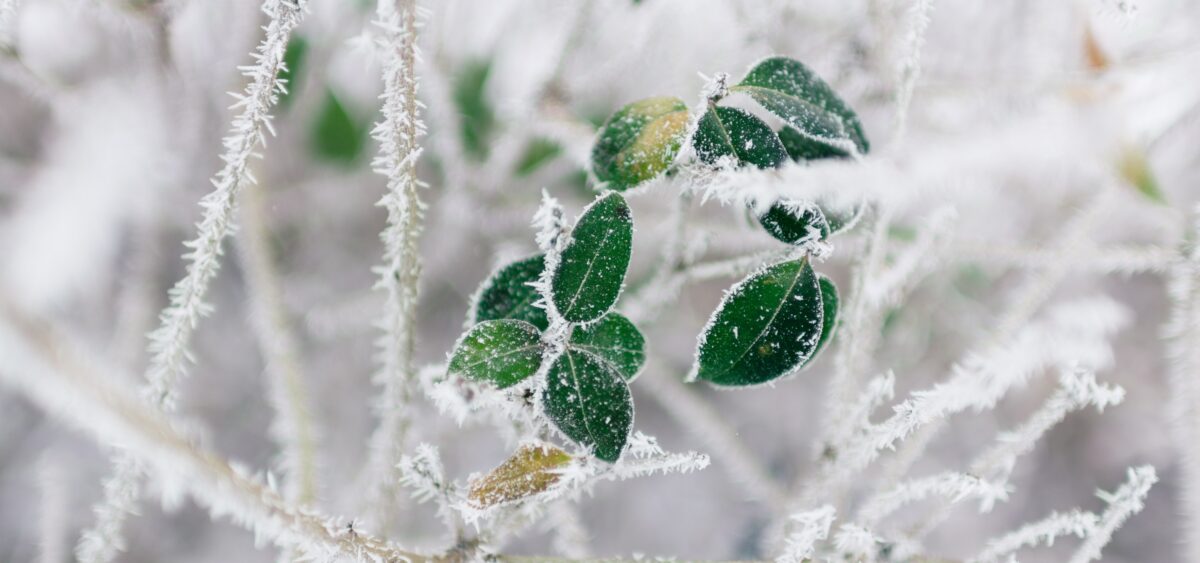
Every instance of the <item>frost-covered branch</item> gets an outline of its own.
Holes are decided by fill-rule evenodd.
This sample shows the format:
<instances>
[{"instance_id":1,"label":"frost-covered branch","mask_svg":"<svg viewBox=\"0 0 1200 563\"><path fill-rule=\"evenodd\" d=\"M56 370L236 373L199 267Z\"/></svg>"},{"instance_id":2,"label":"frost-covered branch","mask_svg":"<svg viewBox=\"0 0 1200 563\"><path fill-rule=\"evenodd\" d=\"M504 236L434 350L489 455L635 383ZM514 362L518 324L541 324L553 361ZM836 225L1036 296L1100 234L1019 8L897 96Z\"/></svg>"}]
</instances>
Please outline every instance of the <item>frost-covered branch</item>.
<instances>
[{"instance_id":1,"label":"frost-covered branch","mask_svg":"<svg viewBox=\"0 0 1200 563\"><path fill-rule=\"evenodd\" d=\"M197 226L198 236L185 244L190 250L184 255L188 263L185 276L170 290L170 305L161 313L161 325L150 334L150 359L144 393L153 404L167 411L174 410L178 380L186 375L187 363L192 360L190 345L192 335L201 318L212 311L204 299L209 286L219 270L223 240L232 229L236 195L242 186L255 181L248 169L249 160L265 142L267 133L272 133L270 110L285 89L277 76L284 67L283 57L292 30L301 22L305 9L304 0L266 0L261 8L269 20L264 28L265 36L253 54L255 64L239 68L250 81L233 106L238 112L224 141L223 166L212 179L214 190L202 199L203 217ZM112 560L116 552L107 545L120 545L118 538L125 518L139 494L138 474L133 463L117 461L114 473L105 484L105 499L94 510L101 520L85 533L77 551L84 563L103 563Z\"/></svg>"},{"instance_id":2,"label":"frost-covered branch","mask_svg":"<svg viewBox=\"0 0 1200 563\"><path fill-rule=\"evenodd\" d=\"M1070 563L1085 563L1098 559L1104 546L1109 542L1114 531L1130 517L1141 510L1148 491L1157 481L1156 471L1150 466L1141 466L1128 469L1126 482L1114 492L1097 491L1097 495L1108 505L1101 515L1075 510L1065 513L1055 512L1043 519L1026 525L1014 531L989 541L984 550L969 560L973 563L987 563L996 561L1022 548L1041 544L1052 545L1057 538L1071 534L1083 539L1083 543L1070 559Z\"/></svg>"},{"instance_id":3,"label":"frost-covered branch","mask_svg":"<svg viewBox=\"0 0 1200 563\"><path fill-rule=\"evenodd\" d=\"M232 228L235 199L242 186L255 180L248 170L249 160L266 141L267 134L273 134L270 111L284 88L277 76L284 67L283 56L292 30L301 22L305 9L305 0L265 0L262 9L269 19L264 29L266 35L253 54L256 64L240 67L241 73L251 80L233 107L240 112L234 117L229 134L224 138L223 166L211 180L215 189L202 199L203 217L197 226L198 236L185 244L190 250L185 256L188 262L186 275L170 291L170 304L161 314L161 325L150 335L152 356L147 374L149 397L168 411L174 408L177 381L186 375L186 364L192 359L189 347L192 334L201 318L211 312L211 306L204 301L210 283L218 272L223 241Z\"/></svg>"},{"instance_id":4,"label":"frost-covered branch","mask_svg":"<svg viewBox=\"0 0 1200 563\"><path fill-rule=\"evenodd\" d=\"M1041 520L1030 523L1008 534L989 541L984 551L974 557L972 561L983 563L995 561L1022 548L1040 545L1052 546L1059 537L1071 535L1081 538L1087 538L1096 528L1099 518L1095 513L1075 510L1065 513L1053 513Z\"/></svg>"},{"instance_id":5,"label":"frost-covered branch","mask_svg":"<svg viewBox=\"0 0 1200 563\"><path fill-rule=\"evenodd\" d=\"M814 510L794 514L790 518L794 523L795 531L786 538L784 551L776 560L781 563L800 563L813 557L816 549L816 544L826 539L836 517L836 509L830 505L826 505Z\"/></svg>"},{"instance_id":6,"label":"frost-covered branch","mask_svg":"<svg viewBox=\"0 0 1200 563\"><path fill-rule=\"evenodd\" d=\"M269 400L276 414L270 430L282 452L282 472L287 499L304 504L312 502L316 494L316 436L309 405L309 394L302 370L298 340L288 316L282 293L283 285L270 245L262 186L252 185L245 188L240 214L243 225L238 247L246 280L251 321L265 364Z\"/></svg>"},{"instance_id":7,"label":"frost-covered branch","mask_svg":"<svg viewBox=\"0 0 1200 563\"><path fill-rule=\"evenodd\" d=\"M1067 414L1092 406L1099 412L1110 406L1116 405L1123 401L1125 392L1121 387L1099 383L1091 371L1076 369L1067 369L1060 376L1060 389L1046 401L1044 405L1019 427L1011 431L1002 433L997 437L997 443L978 457L971 465L971 473L982 476L993 476L1004 479L1010 474L1017 458L1031 451L1039 440L1054 426L1066 418Z\"/></svg>"},{"instance_id":8,"label":"frost-covered branch","mask_svg":"<svg viewBox=\"0 0 1200 563\"><path fill-rule=\"evenodd\" d=\"M1200 244L1196 243L1195 235L1200 233L1200 209L1196 209L1190 220L1189 231L1192 237L1183 259L1171 269L1168 279L1168 289L1171 300L1171 313L1164 331L1168 341L1168 377L1172 398L1169 406L1177 452L1181 457L1182 484L1181 505L1187 559L1200 558L1200 456L1195 449L1200 437L1200 383L1196 380L1200 372Z\"/></svg>"},{"instance_id":9,"label":"frost-covered branch","mask_svg":"<svg viewBox=\"0 0 1200 563\"><path fill-rule=\"evenodd\" d=\"M908 14L909 30L905 40L907 51L899 66L898 73L899 77L896 95L896 123L895 136L897 140L902 140L907 130L908 116L912 97L921 69L920 58L933 7L933 0L914 0Z\"/></svg>"},{"instance_id":10,"label":"frost-covered branch","mask_svg":"<svg viewBox=\"0 0 1200 563\"><path fill-rule=\"evenodd\" d=\"M1111 351L1106 340L1109 334L1124 323L1125 312L1107 300L1083 300L1057 309L1050 319L1029 325L1011 342L970 357L953 368L951 377L929 389L912 393L911 397L893 408L893 415L880 423L858 428L853 434L853 439L836 452L836 461L823 467L820 475L810 481L802 498L813 500L823 498L828 488L853 477L880 454L929 424L938 423L950 416L968 410L986 410L991 408L1013 388L1023 385L1033 375L1046 367L1077 362L1085 366L1109 362Z\"/></svg>"},{"instance_id":11,"label":"frost-covered branch","mask_svg":"<svg viewBox=\"0 0 1200 563\"><path fill-rule=\"evenodd\" d=\"M189 441L159 410L147 406L135 393L117 384L124 379L99 359L83 352L81 347L40 322L25 316L8 304L0 302L0 382L28 397L33 403L104 443L116 444L164 482L164 488L186 490L215 516L227 516L235 523L280 546L295 549L316 560L343 559L354 561L395 561L417 556L396 548L361 531L348 530L342 522L290 505L275 489Z\"/></svg>"},{"instance_id":12,"label":"frost-covered branch","mask_svg":"<svg viewBox=\"0 0 1200 563\"><path fill-rule=\"evenodd\" d=\"M1124 399L1125 390L1121 387L1099 383L1091 371L1076 369L1064 369L1060 377L1060 388L1035 412L1016 429L999 434L995 444L975 458L970 465L969 474L1002 483L1009 479L1018 457L1032 451L1038 441L1054 426L1063 420L1070 413L1092 406L1102 412L1106 407L1118 404ZM950 515L950 506L942 505L910 536L917 541L944 522Z\"/></svg>"},{"instance_id":13,"label":"frost-covered branch","mask_svg":"<svg viewBox=\"0 0 1200 563\"><path fill-rule=\"evenodd\" d=\"M994 242L959 241L949 244L948 253L950 258L959 261L978 262L1000 267L1014 267L1024 269L1051 269L1065 266L1072 272L1085 271L1100 274L1114 273L1129 274L1148 272L1166 272L1180 260L1179 252L1171 249L1145 245L1082 246L1074 249L1050 248L998 244Z\"/></svg>"},{"instance_id":14,"label":"frost-covered branch","mask_svg":"<svg viewBox=\"0 0 1200 563\"><path fill-rule=\"evenodd\" d=\"M420 138L426 133L421 119L416 66L420 56L417 42L419 11L415 0L378 0L375 23L381 31L378 46L381 57L384 89L381 121L375 126L374 135L380 146L373 169L387 178L387 192L378 204L387 210L387 225L381 235L385 247L383 265L375 269L380 277L375 287L386 293L380 324L383 334L379 337L380 365L373 379L383 392L377 406L380 422L371 439L371 453L367 468L368 497L382 523L387 521L389 506L397 500L394 485L396 479L395 466L402 454L407 428L411 423L410 402L415 369L413 363L419 278L422 269L419 251L419 239L423 225L424 206L419 193L424 184L416 177L416 163L421 154Z\"/></svg>"},{"instance_id":15,"label":"frost-covered branch","mask_svg":"<svg viewBox=\"0 0 1200 563\"><path fill-rule=\"evenodd\" d=\"M973 475L954 472L947 472L940 474L913 480L902 483L886 493L874 497L861 510L861 520L869 524L879 521L906 504L925 499L936 495L947 499L954 504L973 497L980 501L980 512L988 512L996 502L1006 500L1010 491L1002 482L989 481Z\"/></svg>"}]
</instances>

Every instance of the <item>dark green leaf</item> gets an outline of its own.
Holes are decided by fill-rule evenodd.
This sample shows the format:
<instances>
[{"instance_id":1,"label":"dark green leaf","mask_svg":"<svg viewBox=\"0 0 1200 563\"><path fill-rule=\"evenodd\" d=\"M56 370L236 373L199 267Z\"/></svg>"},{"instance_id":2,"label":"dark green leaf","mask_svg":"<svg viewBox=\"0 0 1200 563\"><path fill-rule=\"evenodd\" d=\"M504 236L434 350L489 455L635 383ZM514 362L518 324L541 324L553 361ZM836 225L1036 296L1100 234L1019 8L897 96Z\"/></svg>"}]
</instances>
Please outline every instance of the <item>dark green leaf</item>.
<instances>
[{"instance_id":1,"label":"dark green leaf","mask_svg":"<svg viewBox=\"0 0 1200 563\"><path fill-rule=\"evenodd\" d=\"M722 157L732 159L739 164L751 164L759 168L776 168L788 159L787 153L777 134L759 118L740 109L734 108L712 106L701 118L693 137L693 145L700 160L708 164L717 164Z\"/></svg>"},{"instance_id":2,"label":"dark green leaf","mask_svg":"<svg viewBox=\"0 0 1200 563\"><path fill-rule=\"evenodd\" d=\"M481 286L475 303L472 317L476 323L489 320L506 319L515 319L529 322L542 331L549 327L545 309L533 306L540 296L537 290L529 284L538 280L544 269L544 256L539 254L509 264L497 271Z\"/></svg>"},{"instance_id":3,"label":"dark green leaf","mask_svg":"<svg viewBox=\"0 0 1200 563\"><path fill-rule=\"evenodd\" d=\"M570 234L570 239L553 274L551 288L554 304L565 320L575 323L589 322L603 316L615 303L622 288L631 255L632 241L632 218L630 209L624 199L617 193L609 193L593 202L583 213Z\"/></svg>"},{"instance_id":4,"label":"dark green leaf","mask_svg":"<svg viewBox=\"0 0 1200 563\"><path fill-rule=\"evenodd\" d=\"M782 119L801 133L817 140L827 140L833 144L848 140L853 142L859 152L868 153L869 145L858 117L837 95L826 83L800 62L786 57L770 57L755 65L732 91L746 93L769 111Z\"/></svg>"},{"instance_id":5,"label":"dark green leaf","mask_svg":"<svg viewBox=\"0 0 1200 563\"><path fill-rule=\"evenodd\" d=\"M368 131L367 124L351 115L347 109L332 91L328 91L321 109L313 128L313 147L316 154L328 160L344 164L350 164L356 161L365 147Z\"/></svg>"},{"instance_id":6,"label":"dark green leaf","mask_svg":"<svg viewBox=\"0 0 1200 563\"><path fill-rule=\"evenodd\" d=\"M546 415L564 435L582 445L593 448L594 457L609 462L617 461L627 441L633 423L633 401L628 386L620 374L607 362L587 352L568 349L555 362L549 370L543 400Z\"/></svg>"},{"instance_id":7,"label":"dark green leaf","mask_svg":"<svg viewBox=\"0 0 1200 563\"><path fill-rule=\"evenodd\" d=\"M764 213L758 217L760 223L767 232L776 239L789 244L795 244L815 239L822 240L830 235L830 227L823 212L818 206L796 201L781 201L775 203Z\"/></svg>"},{"instance_id":8,"label":"dark green leaf","mask_svg":"<svg viewBox=\"0 0 1200 563\"><path fill-rule=\"evenodd\" d=\"M765 383L787 374L813 355L819 343L823 325L823 306L820 285L806 258L775 264L752 275L735 286L727 293L701 339L697 354L697 377L722 386L741 386Z\"/></svg>"},{"instance_id":9,"label":"dark green leaf","mask_svg":"<svg viewBox=\"0 0 1200 563\"><path fill-rule=\"evenodd\" d=\"M823 316L822 331L816 347L812 354L804 363L806 365L821 352L832 338L836 330L839 319L839 298L835 284L828 277L818 274L818 283L820 288L823 307L822 310Z\"/></svg>"},{"instance_id":10,"label":"dark green leaf","mask_svg":"<svg viewBox=\"0 0 1200 563\"><path fill-rule=\"evenodd\" d=\"M289 40L284 54L284 67L279 74L280 79L286 81L286 91L280 97L278 103L282 110L290 107L292 100L300 86L304 70L304 66L309 48L307 40L302 36L294 34Z\"/></svg>"},{"instance_id":11,"label":"dark green leaf","mask_svg":"<svg viewBox=\"0 0 1200 563\"><path fill-rule=\"evenodd\" d=\"M556 142L545 138L536 138L527 145L514 170L515 175L520 178L528 176L545 164L551 161L562 152L562 146Z\"/></svg>"},{"instance_id":12,"label":"dark green leaf","mask_svg":"<svg viewBox=\"0 0 1200 563\"><path fill-rule=\"evenodd\" d=\"M459 114L461 139L466 155L478 161L483 160L488 154L491 137L495 127L496 121L493 109L487 98L486 87L491 68L491 61L473 61L464 65L455 79L453 99Z\"/></svg>"},{"instance_id":13,"label":"dark green leaf","mask_svg":"<svg viewBox=\"0 0 1200 563\"><path fill-rule=\"evenodd\" d=\"M618 313L610 312L594 324L575 329L571 335L569 347L590 353L607 362L628 381L632 381L639 373L645 362L644 337L632 322Z\"/></svg>"},{"instance_id":14,"label":"dark green leaf","mask_svg":"<svg viewBox=\"0 0 1200 563\"><path fill-rule=\"evenodd\" d=\"M844 158L850 156L847 152L831 145L813 139L804 135L792 127L786 125L779 130L778 135L789 156L795 161L800 162L833 158Z\"/></svg>"},{"instance_id":15,"label":"dark green leaf","mask_svg":"<svg viewBox=\"0 0 1200 563\"><path fill-rule=\"evenodd\" d=\"M593 170L597 178L612 190L623 191L655 178L667 170L676 157L686 132L688 118L686 105L681 99L670 97L657 97L642 100L626 105L609 118L601 128L592 153Z\"/></svg>"},{"instance_id":16,"label":"dark green leaf","mask_svg":"<svg viewBox=\"0 0 1200 563\"><path fill-rule=\"evenodd\" d=\"M492 382L501 388L509 387L534 374L542 362L542 346L538 329L527 322L509 319L482 322L470 329L456 344L448 368L451 373L460 374L472 380Z\"/></svg>"}]
</instances>

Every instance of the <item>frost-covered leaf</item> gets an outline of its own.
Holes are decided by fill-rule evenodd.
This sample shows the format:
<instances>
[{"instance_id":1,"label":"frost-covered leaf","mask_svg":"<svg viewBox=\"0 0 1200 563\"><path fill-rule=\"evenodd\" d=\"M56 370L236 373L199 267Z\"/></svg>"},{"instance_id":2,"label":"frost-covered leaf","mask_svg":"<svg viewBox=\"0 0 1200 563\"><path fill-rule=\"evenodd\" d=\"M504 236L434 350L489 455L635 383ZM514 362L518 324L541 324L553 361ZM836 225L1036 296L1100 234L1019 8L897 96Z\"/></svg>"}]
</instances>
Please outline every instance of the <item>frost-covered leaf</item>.
<instances>
[{"instance_id":1,"label":"frost-covered leaf","mask_svg":"<svg viewBox=\"0 0 1200 563\"><path fill-rule=\"evenodd\" d=\"M488 156L490 140L496 123L494 110L487 97L486 88L491 69L491 61L479 60L464 64L461 71L455 78L453 98L458 113L460 128L460 137L465 153L474 160L482 160Z\"/></svg>"},{"instance_id":2,"label":"frost-covered leaf","mask_svg":"<svg viewBox=\"0 0 1200 563\"><path fill-rule=\"evenodd\" d=\"M502 389L516 384L537 371L542 361L542 346L538 329L530 323L518 320L505 319L486 321L478 324L469 330L457 343L448 366L449 372L460 374L470 379L492 382Z\"/></svg>"},{"instance_id":3,"label":"frost-covered leaf","mask_svg":"<svg viewBox=\"0 0 1200 563\"><path fill-rule=\"evenodd\" d=\"M752 275L732 288L724 298L702 336L697 353L697 376L718 385L733 386L753 385L770 381L787 374L813 355L819 345L823 324L823 307L820 284L807 259L798 259L775 264Z\"/></svg>"},{"instance_id":4,"label":"frost-covered leaf","mask_svg":"<svg viewBox=\"0 0 1200 563\"><path fill-rule=\"evenodd\" d=\"M789 157L798 162L802 162L832 158L841 158L848 157L849 153L839 148L804 135L793 127L785 125L778 131L778 135Z\"/></svg>"},{"instance_id":5,"label":"frost-covered leaf","mask_svg":"<svg viewBox=\"0 0 1200 563\"><path fill-rule=\"evenodd\" d=\"M628 386L621 374L608 362L588 352L569 348L553 363L548 374L543 397L544 412L562 433L579 444L593 448L595 458L614 463L619 458L631 432L633 417L633 402Z\"/></svg>"},{"instance_id":6,"label":"frost-covered leaf","mask_svg":"<svg viewBox=\"0 0 1200 563\"><path fill-rule=\"evenodd\" d=\"M802 202L789 200L776 202L764 213L758 216L759 222L768 233L776 239L789 244L795 244L812 240L822 240L828 237L830 233L830 227L823 212L818 206Z\"/></svg>"},{"instance_id":7,"label":"frost-covered leaf","mask_svg":"<svg viewBox=\"0 0 1200 563\"><path fill-rule=\"evenodd\" d=\"M708 164L716 164L724 158L742 164L751 164L761 169L774 168L787 161L788 155L777 134L761 119L743 110L736 108L712 106L702 117L693 136L693 145L699 159Z\"/></svg>"},{"instance_id":8,"label":"frost-covered leaf","mask_svg":"<svg viewBox=\"0 0 1200 563\"><path fill-rule=\"evenodd\" d=\"M511 457L484 476L472 482L467 497L478 507L485 508L522 499L544 491L557 482L561 475L556 471L570 462L571 458L565 451L548 444L526 445L520 447Z\"/></svg>"},{"instance_id":9,"label":"frost-covered leaf","mask_svg":"<svg viewBox=\"0 0 1200 563\"><path fill-rule=\"evenodd\" d=\"M554 304L565 320L575 323L589 322L603 316L615 303L621 291L631 255L632 243L632 219L630 207L618 193L610 193L594 201L581 215L571 233L569 241L553 274L551 288Z\"/></svg>"},{"instance_id":10,"label":"frost-covered leaf","mask_svg":"<svg viewBox=\"0 0 1200 563\"><path fill-rule=\"evenodd\" d=\"M533 305L540 297L538 290L530 285L538 280L544 269L544 255L539 254L506 265L491 276L481 287L476 300L472 317L476 323L491 320L512 319L525 321L544 331L549 326L545 310Z\"/></svg>"},{"instance_id":11,"label":"frost-covered leaf","mask_svg":"<svg viewBox=\"0 0 1200 563\"><path fill-rule=\"evenodd\" d=\"M592 153L593 169L597 178L611 189L623 191L655 178L667 170L676 157L686 133L688 117L686 104L682 100L672 97L654 97L631 103L618 110L601 128Z\"/></svg>"},{"instance_id":12,"label":"frost-covered leaf","mask_svg":"<svg viewBox=\"0 0 1200 563\"><path fill-rule=\"evenodd\" d=\"M835 333L839 319L840 301L836 286L827 276L818 274L818 283L821 291L822 307L822 330L816 347L811 356L805 361L805 365L810 362L822 351Z\"/></svg>"},{"instance_id":13,"label":"frost-covered leaf","mask_svg":"<svg viewBox=\"0 0 1200 563\"><path fill-rule=\"evenodd\" d=\"M825 82L799 61L784 57L770 57L755 65L740 82L729 90L747 94L766 109L782 119L801 133L817 140L826 140L835 145L849 139L862 154L868 152L869 145L858 117Z\"/></svg>"},{"instance_id":14,"label":"frost-covered leaf","mask_svg":"<svg viewBox=\"0 0 1200 563\"><path fill-rule=\"evenodd\" d=\"M574 349L582 350L610 363L627 381L632 381L639 373L645 362L644 339L637 327L627 318L615 312L611 312L593 324L575 329L570 338L569 346Z\"/></svg>"},{"instance_id":15,"label":"frost-covered leaf","mask_svg":"<svg viewBox=\"0 0 1200 563\"><path fill-rule=\"evenodd\" d=\"M324 159L342 164L351 164L357 160L365 147L369 130L367 122L352 115L332 91L327 91L323 104L311 131L313 151Z\"/></svg>"},{"instance_id":16,"label":"frost-covered leaf","mask_svg":"<svg viewBox=\"0 0 1200 563\"><path fill-rule=\"evenodd\" d=\"M781 200L771 205L766 212L758 215L759 222L770 235L782 242L796 244L814 239L824 240L853 226L857 221L862 210L861 206L845 209L838 207L832 207L793 200Z\"/></svg>"}]
</instances>

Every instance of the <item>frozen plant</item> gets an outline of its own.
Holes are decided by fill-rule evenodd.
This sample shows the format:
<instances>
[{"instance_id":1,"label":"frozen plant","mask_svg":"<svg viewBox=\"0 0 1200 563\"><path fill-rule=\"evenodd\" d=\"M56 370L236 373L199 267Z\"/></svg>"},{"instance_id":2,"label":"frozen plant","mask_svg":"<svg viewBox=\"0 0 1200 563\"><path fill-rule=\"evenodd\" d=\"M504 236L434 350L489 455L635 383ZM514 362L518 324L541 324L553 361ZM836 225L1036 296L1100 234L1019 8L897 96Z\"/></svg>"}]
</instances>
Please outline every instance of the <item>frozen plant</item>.
<instances>
[{"instance_id":1,"label":"frozen plant","mask_svg":"<svg viewBox=\"0 0 1200 563\"><path fill-rule=\"evenodd\" d=\"M1178 2L995 5L906 0L898 2L661 0L468 2L263 0L260 7L229 0L0 0L0 412L0 560L75 560L406 561L776 560L781 561L1189 561L1200 555L1200 460L1191 447L1200 433L1200 260L1194 154L1200 93L1194 70L1200 7Z\"/></svg>"}]
</instances>

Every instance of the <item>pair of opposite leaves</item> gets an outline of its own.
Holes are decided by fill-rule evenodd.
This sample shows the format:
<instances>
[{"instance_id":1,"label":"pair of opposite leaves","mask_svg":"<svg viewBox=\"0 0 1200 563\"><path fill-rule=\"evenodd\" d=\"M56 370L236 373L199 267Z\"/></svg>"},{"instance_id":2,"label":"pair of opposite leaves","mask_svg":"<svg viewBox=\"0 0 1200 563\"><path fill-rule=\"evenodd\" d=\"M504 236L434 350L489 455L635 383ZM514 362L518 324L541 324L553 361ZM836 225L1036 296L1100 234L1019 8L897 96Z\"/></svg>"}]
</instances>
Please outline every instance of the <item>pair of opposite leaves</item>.
<instances>
[{"instance_id":1,"label":"pair of opposite leaves","mask_svg":"<svg viewBox=\"0 0 1200 563\"><path fill-rule=\"evenodd\" d=\"M541 395L544 413L565 436L591 449L597 458L614 463L618 459L632 429L633 403L628 385L639 373L645 361L643 336L629 319L611 310L621 292L632 249L632 218L628 205L618 193L610 193L597 199L580 215L549 279L551 306L572 327L566 346L548 367ZM550 325L546 309L535 305L542 295L534 285L545 276L545 256L538 255L506 265L485 282L476 299L473 316L476 323L456 344L448 369L474 380L490 382L500 388L509 388L536 374L548 357L548 346L541 335Z\"/></svg>"},{"instance_id":2,"label":"pair of opposite leaves","mask_svg":"<svg viewBox=\"0 0 1200 563\"><path fill-rule=\"evenodd\" d=\"M789 159L800 161L847 157L854 152L866 153L870 147L856 113L822 80L800 62L786 57L770 57L754 65L739 83L729 88L730 92L743 93L786 123L777 133L756 116L738 108L724 107L711 103L696 125L691 142L699 161L709 165L751 165L763 169L779 167ZM611 190L626 191L660 176L668 171L682 146L688 127L688 107L682 100L672 97L657 97L634 102L620 109L604 124L592 152L593 172ZM822 239L852 223L854 212L834 211L800 202L776 202L757 218L765 229L778 240L793 244L809 239L811 228L819 231Z\"/></svg>"}]
</instances>

